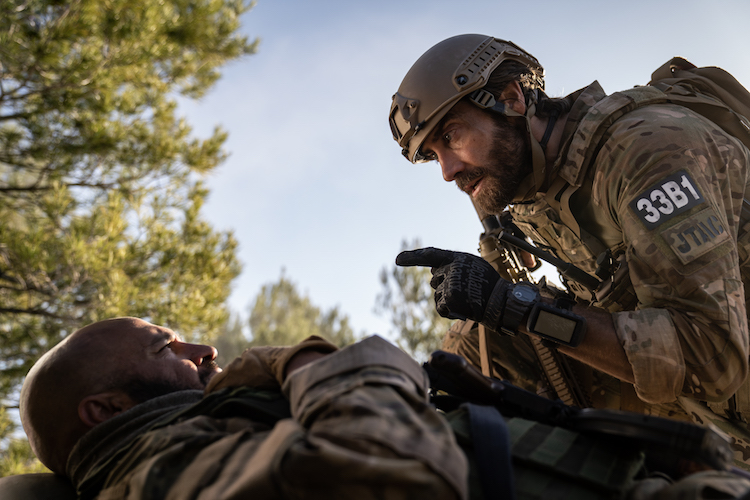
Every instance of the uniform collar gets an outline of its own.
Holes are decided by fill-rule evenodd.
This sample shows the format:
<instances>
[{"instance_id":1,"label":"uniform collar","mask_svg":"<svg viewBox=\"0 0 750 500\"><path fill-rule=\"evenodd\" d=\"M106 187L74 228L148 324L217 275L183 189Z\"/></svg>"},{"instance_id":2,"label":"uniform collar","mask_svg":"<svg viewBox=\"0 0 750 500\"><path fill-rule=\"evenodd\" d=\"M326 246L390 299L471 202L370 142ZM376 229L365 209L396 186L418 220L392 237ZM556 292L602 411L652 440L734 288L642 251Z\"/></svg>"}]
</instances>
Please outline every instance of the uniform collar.
<instances>
[{"instance_id":1,"label":"uniform collar","mask_svg":"<svg viewBox=\"0 0 750 500\"><path fill-rule=\"evenodd\" d=\"M547 170L542 186L550 186L558 175L562 176L567 181L572 183L570 179L576 179L584 165L567 165L565 161L572 141L580 123L594 105L607 96L597 81L563 98L570 103L570 109L567 116L560 142L558 157L556 158L552 168ZM538 192L528 192L528 182L524 182L517 193L513 203L522 203L531 201L538 197Z\"/></svg>"}]
</instances>

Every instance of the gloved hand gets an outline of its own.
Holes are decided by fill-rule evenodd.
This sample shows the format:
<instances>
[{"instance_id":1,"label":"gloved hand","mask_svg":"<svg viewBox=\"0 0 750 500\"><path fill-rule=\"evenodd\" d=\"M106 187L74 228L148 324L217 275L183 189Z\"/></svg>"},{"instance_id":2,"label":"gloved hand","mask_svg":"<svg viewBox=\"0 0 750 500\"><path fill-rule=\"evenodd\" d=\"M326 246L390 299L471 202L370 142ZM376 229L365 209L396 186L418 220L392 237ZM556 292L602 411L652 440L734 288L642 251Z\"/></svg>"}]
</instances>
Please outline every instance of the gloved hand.
<instances>
[{"instance_id":1,"label":"gloved hand","mask_svg":"<svg viewBox=\"0 0 750 500\"><path fill-rule=\"evenodd\" d=\"M498 330L505 302L506 292L510 283L503 279L489 263L480 257L466 253L449 251L430 247L411 251L401 252L396 259L396 264L400 266L430 266L433 277L430 284L435 291L435 301L438 314L449 319L469 319L480 322L493 329Z\"/></svg>"},{"instance_id":2,"label":"gloved hand","mask_svg":"<svg viewBox=\"0 0 750 500\"><path fill-rule=\"evenodd\" d=\"M287 373L287 366L294 356L305 351L313 351L326 354L336 351L338 348L320 337L311 336L294 346L263 346L246 349L240 356L236 358L221 372L212 377L205 390L205 395L227 387L247 386L262 389L279 389L285 380Z\"/></svg>"}]
</instances>

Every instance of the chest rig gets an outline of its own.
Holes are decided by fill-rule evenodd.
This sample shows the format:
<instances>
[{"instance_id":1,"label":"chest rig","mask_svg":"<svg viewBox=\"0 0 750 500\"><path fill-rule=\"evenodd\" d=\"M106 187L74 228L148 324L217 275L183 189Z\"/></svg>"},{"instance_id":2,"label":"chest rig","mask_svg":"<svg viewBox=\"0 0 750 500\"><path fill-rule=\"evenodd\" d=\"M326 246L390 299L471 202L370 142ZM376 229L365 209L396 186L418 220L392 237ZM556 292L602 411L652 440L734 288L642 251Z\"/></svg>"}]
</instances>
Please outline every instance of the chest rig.
<instances>
[{"instance_id":1,"label":"chest rig","mask_svg":"<svg viewBox=\"0 0 750 500\"><path fill-rule=\"evenodd\" d=\"M514 223L539 247L574 265L599 280L599 285L592 287L572 279L563 279L566 286L579 300L610 312L634 310L638 302L630 278L621 234L617 237L617 229L600 224L587 224L584 229L579 223L580 212L576 211L590 199L594 176L592 164L599 153L608 129L617 119L641 106L673 102L666 94L653 87L638 87L627 91L616 93L597 102L582 119L572 138L562 151L558 174L545 194L540 192L531 202L516 204L510 208ZM746 310L750 312L750 219L750 202L746 197L743 201L737 238L737 247L741 276L745 289ZM750 426L750 379L746 381L727 401L706 404L713 412Z\"/></svg>"},{"instance_id":2,"label":"chest rig","mask_svg":"<svg viewBox=\"0 0 750 500\"><path fill-rule=\"evenodd\" d=\"M594 174L591 165L599 153L608 129L617 119L642 106L672 102L666 94L654 87L638 87L613 94L595 103L581 120L568 143L563 147L556 166L558 173L546 193L538 193L531 202L514 204L509 209L516 225L539 247L576 266L599 281L596 287L563 277L566 288L580 300L611 312L634 309L637 302L630 280L625 257L625 247L619 229L603 221L582 227L579 222L581 206L590 200ZM750 284L750 200L744 198L737 243L742 280L746 287ZM750 307L750 294L746 293L746 305Z\"/></svg>"},{"instance_id":3,"label":"chest rig","mask_svg":"<svg viewBox=\"0 0 750 500\"><path fill-rule=\"evenodd\" d=\"M666 94L652 87L638 87L633 89L613 94L595 103L582 118L570 139L562 148L556 166L557 174L546 193L538 193L531 202L514 204L510 209L514 223L538 246L581 269L597 281L599 285L591 286L569 278L563 278L564 284L579 300L611 312L634 309L637 302L630 280L625 257L625 247L618 229L604 223L592 225L592 230L583 229L579 223L580 213L575 209L582 204L576 201L590 199L594 172L590 167L597 155L609 128L614 122L626 114L642 106L667 102Z\"/></svg>"},{"instance_id":4,"label":"chest rig","mask_svg":"<svg viewBox=\"0 0 750 500\"><path fill-rule=\"evenodd\" d=\"M627 267L624 242L610 234L600 234L607 227L585 224L589 231L579 226L576 198L585 200L590 194L593 181L592 164L599 152L610 126L623 115L639 107L651 104L670 103L682 105L706 117L750 148L750 121L746 117L750 111L750 94L730 75L719 68L698 68L684 60L676 58L656 70L648 87L639 87L611 95L594 103L570 135L571 139L563 147L556 166L557 175L549 189L529 203L515 205L509 209L517 226L539 246L574 264L600 281L599 285L591 287L569 279L564 280L567 287L578 299L612 312L635 309L637 302ZM746 310L750 311L750 231L750 202L746 193L742 206L737 237L737 247L741 276L746 291L745 298ZM715 413L750 426L750 378L727 401L706 404Z\"/></svg>"}]
</instances>

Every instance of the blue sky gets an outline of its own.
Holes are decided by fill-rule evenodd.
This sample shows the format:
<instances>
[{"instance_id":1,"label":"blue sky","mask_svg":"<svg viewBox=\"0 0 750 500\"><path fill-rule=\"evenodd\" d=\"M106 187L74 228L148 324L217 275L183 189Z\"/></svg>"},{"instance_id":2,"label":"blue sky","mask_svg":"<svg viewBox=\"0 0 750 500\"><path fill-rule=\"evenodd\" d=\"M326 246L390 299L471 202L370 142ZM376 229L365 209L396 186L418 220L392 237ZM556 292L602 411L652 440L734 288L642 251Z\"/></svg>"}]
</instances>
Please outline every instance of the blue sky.
<instances>
[{"instance_id":1,"label":"blue sky","mask_svg":"<svg viewBox=\"0 0 750 500\"><path fill-rule=\"evenodd\" d=\"M463 33L482 33L513 41L537 57L546 69L547 94L562 96L598 80L608 93L646 83L652 71L677 54L698 65L721 65L750 87L750 30L745 29L750 10L747 0L681 1L540 1L534 2L418 0L339 1L257 0L257 5L243 19L243 32L261 39L258 53L226 67L221 81L200 101L180 104L196 135L207 136L218 124L230 133L225 146L231 157L207 180L211 193L203 214L217 229L232 229L239 241L243 272L234 285L229 305L246 318L248 306L264 284L277 281L282 271L323 310L336 306L349 316L355 330L389 336L389 322L373 312L382 268L391 266L403 240L420 239L423 244L476 253L480 224L467 197L441 178L437 164L412 165L402 158L386 124L390 100L411 64L428 48L447 37Z\"/></svg>"}]
</instances>

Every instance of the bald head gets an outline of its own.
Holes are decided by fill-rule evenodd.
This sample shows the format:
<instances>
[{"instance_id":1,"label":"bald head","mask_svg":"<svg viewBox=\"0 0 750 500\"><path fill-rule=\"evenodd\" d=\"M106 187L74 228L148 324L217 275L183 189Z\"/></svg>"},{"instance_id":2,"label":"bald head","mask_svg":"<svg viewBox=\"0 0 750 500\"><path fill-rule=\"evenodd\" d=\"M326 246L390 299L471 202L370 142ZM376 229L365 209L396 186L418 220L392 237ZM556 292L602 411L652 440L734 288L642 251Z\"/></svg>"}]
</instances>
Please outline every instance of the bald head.
<instances>
[{"instance_id":1,"label":"bald head","mask_svg":"<svg viewBox=\"0 0 750 500\"><path fill-rule=\"evenodd\" d=\"M75 332L44 355L31 369L22 388L20 400L21 419L33 450L41 461L54 472L64 474L68 456L76 442L92 427L145 400L169 392L187 389L203 389L209 378L219 370L213 361L217 353L212 347L182 342L172 330L134 318L115 318L91 324Z\"/></svg>"}]
</instances>

